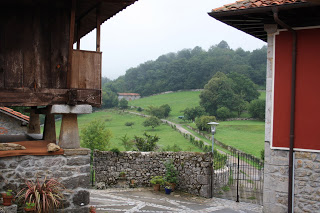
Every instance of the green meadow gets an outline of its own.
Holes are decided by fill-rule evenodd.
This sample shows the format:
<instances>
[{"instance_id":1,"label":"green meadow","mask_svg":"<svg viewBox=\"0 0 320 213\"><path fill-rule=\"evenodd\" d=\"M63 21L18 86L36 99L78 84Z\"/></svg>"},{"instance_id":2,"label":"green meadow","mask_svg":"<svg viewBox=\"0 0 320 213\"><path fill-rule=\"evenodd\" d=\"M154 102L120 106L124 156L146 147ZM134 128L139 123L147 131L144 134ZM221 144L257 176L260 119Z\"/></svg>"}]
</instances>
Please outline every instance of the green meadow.
<instances>
[{"instance_id":1,"label":"green meadow","mask_svg":"<svg viewBox=\"0 0 320 213\"><path fill-rule=\"evenodd\" d=\"M165 147L168 145L172 146L175 144L179 146L184 151L188 151L201 152L201 150L192 144L179 133L173 129L168 125L162 124L154 129L147 127L143 127L142 122L146 119L142 117L117 110L102 110L91 114L83 115L78 116L78 123L80 132L84 128L92 121L99 120L105 123L108 129L110 129L113 135L111 139L111 143L109 148L113 148L117 147L120 151L124 151L124 148L121 144L120 138L126 134L131 139L133 139L135 135L142 137L144 132L146 132L151 135L158 135L160 138L158 145L161 148ZM59 135L61 123L61 121L56 121L56 127L57 135ZM126 122L134 122L134 125L131 127L125 125Z\"/></svg>"}]
</instances>

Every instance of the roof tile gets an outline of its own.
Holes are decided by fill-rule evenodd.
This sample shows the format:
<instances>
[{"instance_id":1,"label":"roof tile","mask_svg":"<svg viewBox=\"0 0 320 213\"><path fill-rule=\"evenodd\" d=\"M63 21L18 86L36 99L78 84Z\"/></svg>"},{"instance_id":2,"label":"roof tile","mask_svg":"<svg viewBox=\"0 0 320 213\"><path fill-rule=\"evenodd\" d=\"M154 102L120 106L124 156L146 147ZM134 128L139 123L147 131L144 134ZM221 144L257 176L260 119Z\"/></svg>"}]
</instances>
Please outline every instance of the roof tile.
<instances>
[{"instance_id":1,"label":"roof tile","mask_svg":"<svg viewBox=\"0 0 320 213\"><path fill-rule=\"evenodd\" d=\"M13 110L13 109L6 107L0 107L0 112L1 110L6 112L14 116L14 117L18 117L24 120L29 121L30 117L22 114L19 112Z\"/></svg>"},{"instance_id":2,"label":"roof tile","mask_svg":"<svg viewBox=\"0 0 320 213\"><path fill-rule=\"evenodd\" d=\"M220 12L234 10L245 9L261 7L265 7L275 5L290 4L295 3L306 2L306 0L241 0L239 1L234 2L236 3L227 4L223 6L212 10L212 12Z\"/></svg>"}]
</instances>

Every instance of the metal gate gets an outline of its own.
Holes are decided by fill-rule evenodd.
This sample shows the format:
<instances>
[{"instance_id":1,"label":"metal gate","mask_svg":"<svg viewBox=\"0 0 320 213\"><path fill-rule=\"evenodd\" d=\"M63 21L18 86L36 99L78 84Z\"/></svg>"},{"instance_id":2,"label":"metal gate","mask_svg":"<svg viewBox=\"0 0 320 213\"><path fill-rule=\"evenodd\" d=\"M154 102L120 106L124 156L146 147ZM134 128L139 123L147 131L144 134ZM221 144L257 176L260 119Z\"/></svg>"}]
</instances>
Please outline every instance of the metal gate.
<instances>
[{"instance_id":1,"label":"metal gate","mask_svg":"<svg viewBox=\"0 0 320 213\"><path fill-rule=\"evenodd\" d=\"M212 181L212 186L213 196L232 200L239 202L247 202L254 203L262 205L263 201L263 181L264 165L263 161L255 157L242 152L236 151L231 151L230 153L216 152L216 150L213 156L214 166Z\"/></svg>"}]
</instances>

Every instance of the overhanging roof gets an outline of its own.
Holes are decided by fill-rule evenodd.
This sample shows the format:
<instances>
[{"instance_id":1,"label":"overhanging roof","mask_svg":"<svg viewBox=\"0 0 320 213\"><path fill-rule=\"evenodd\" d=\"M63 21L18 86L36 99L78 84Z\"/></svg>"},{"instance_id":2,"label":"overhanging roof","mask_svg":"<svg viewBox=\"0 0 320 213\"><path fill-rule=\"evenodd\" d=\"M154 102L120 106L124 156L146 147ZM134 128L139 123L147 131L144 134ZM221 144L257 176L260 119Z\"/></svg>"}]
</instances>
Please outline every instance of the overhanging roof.
<instances>
[{"instance_id":1,"label":"overhanging roof","mask_svg":"<svg viewBox=\"0 0 320 213\"><path fill-rule=\"evenodd\" d=\"M80 38L84 36L94 29L96 28L96 9L100 4L101 24L105 21L109 19L130 5L136 2L138 0L77 0L77 7L75 21L76 19L76 26L79 22L80 24L80 29L79 34Z\"/></svg>"},{"instance_id":2,"label":"overhanging roof","mask_svg":"<svg viewBox=\"0 0 320 213\"><path fill-rule=\"evenodd\" d=\"M280 0L276 1L264 0L242 0L235 3L223 6L212 10L209 15L216 19L251 35L264 41L267 41L267 34L264 30L264 24L276 24L273 17L273 9L277 9L279 14L279 18L291 27L307 27L320 25L320 5L309 2L305 0Z\"/></svg>"}]
</instances>

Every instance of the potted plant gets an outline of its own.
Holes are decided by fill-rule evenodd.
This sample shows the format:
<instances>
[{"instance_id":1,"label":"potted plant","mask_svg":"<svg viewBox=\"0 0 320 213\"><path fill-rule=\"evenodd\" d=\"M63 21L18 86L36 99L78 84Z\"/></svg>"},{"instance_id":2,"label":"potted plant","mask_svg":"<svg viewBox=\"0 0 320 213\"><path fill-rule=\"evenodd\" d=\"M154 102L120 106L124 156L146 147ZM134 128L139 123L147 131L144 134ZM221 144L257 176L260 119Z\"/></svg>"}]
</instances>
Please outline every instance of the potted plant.
<instances>
[{"instance_id":1,"label":"potted plant","mask_svg":"<svg viewBox=\"0 0 320 213\"><path fill-rule=\"evenodd\" d=\"M150 182L153 186L154 187L154 191L158 191L160 190L160 186L164 184L164 180L162 176L154 176L150 181Z\"/></svg>"},{"instance_id":2,"label":"potted plant","mask_svg":"<svg viewBox=\"0 0 320 213\"><path fill-rule=\"evenodd\" d=\"M175 168L172 160L170 160L165 163L166 171L166 180L171 186L172 191L174 191L175 188L177 183L177 176L178 174L176 168Z\"/></svg>"},{"instance_id":3,"label":"potted plant","mask_svg":"<svg viewBox=\"0 0 320 213\"><path fill-rule=\"evenodd\" d=\"M123 177L122 178L126 177L126 172L125 171L121 171L119 175L119 177Z\"/></svg>"},{"instance_id":4,"label":"potted plant","mask_svg":"<svg viewBox=\"0 0 320 213\"><path fill-rule=\"evenodd\" d=\"M63 192L65 188L57 179L53 178L48 179L45 176L44 180L40 180L37 176L36 181L26 181L26 187L21 190L16 196L21 203L21 201L25 202L34 203L35 211L39 213L42 212L53 212L53 210L60 207L62 202L61 202L64 198Z\"/></svg>"},{"instance_id":5,"label":"potted plant","mask_svg":"<svg viewBox=\"0 0 320 213\"><path fill-rule=\"evenodd\" d=\"M35 203L31 202L26 202L26 206L24 207L24 211L27 212L35 212L36 208L35 207Z\"/></svg>"},{"instance_id":6,"label":"potted plant","mask_svg":"<svg viewBox=\"0 0 320 213\"><path fill-rule=\"evenodd\" d=\"M171 184L167 184L165 187L165 193L167 194L171 194L172 190L171 186L169 185Z\"/></svg>"},{"instance_id":7,"label":"potted plant","mask_svg":"<svg viewBox=\"0 0 320 213\"><path fill-rule=\"evenodd\" d=\"M2 192L3 201L3 205L6 206L10 206L12 205L12 201L14 197L12 194L12 190L7 190L7 192L3 193Z\"/></svg>"}]
</instances>

